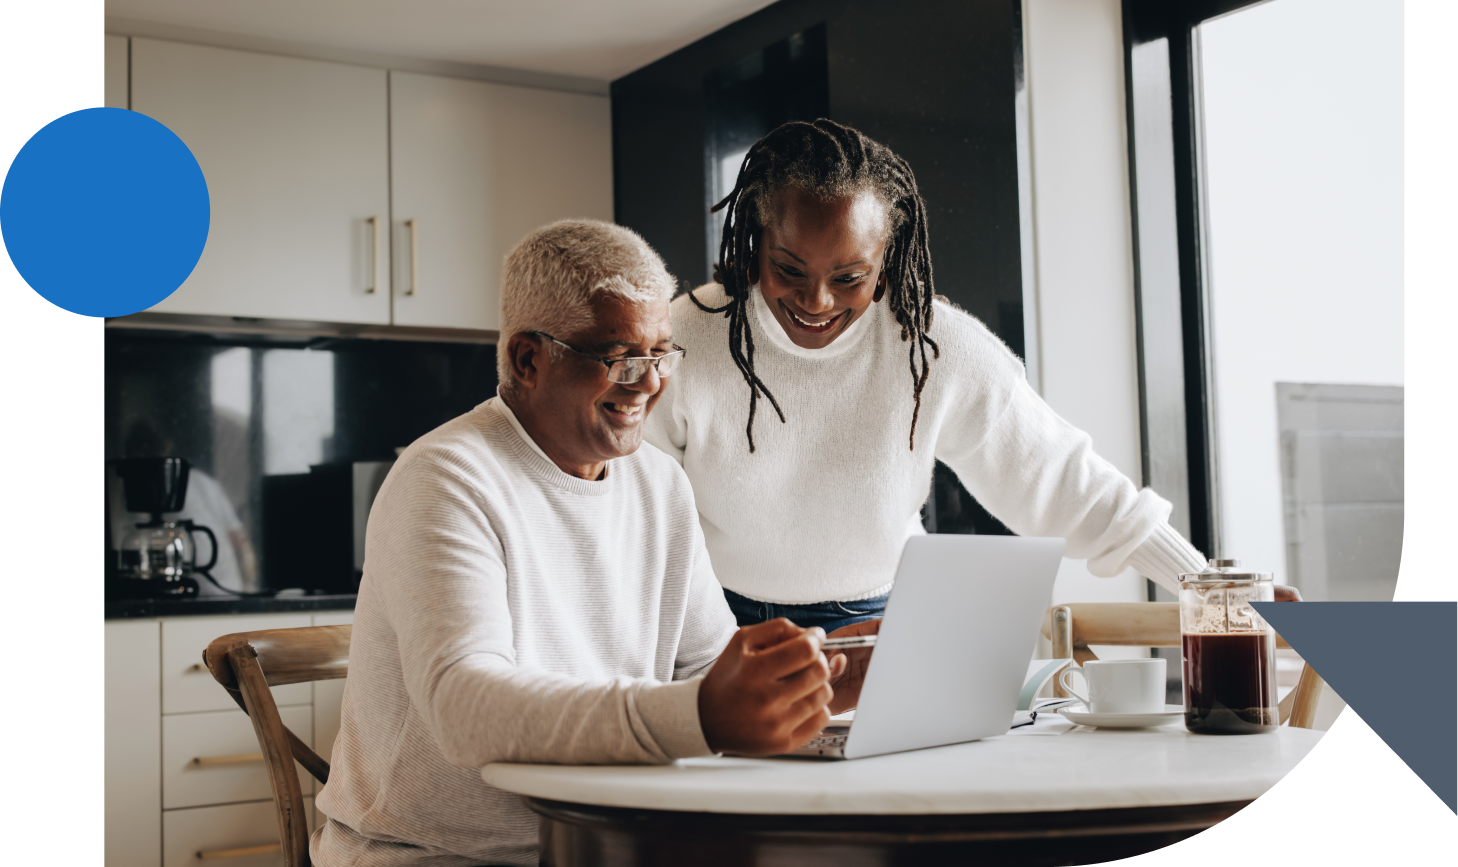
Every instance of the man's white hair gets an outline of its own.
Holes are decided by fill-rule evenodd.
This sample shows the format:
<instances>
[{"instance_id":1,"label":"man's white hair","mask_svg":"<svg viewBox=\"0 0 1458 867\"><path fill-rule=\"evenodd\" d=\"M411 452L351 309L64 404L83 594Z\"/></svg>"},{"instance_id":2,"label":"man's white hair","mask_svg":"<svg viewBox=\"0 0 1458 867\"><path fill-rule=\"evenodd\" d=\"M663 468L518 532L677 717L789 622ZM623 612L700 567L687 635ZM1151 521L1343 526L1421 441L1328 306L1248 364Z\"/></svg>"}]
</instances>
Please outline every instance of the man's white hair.
<instances>
[{"instance_id":1,"label":"man's white hair","mask_svg":"<svg viewBox=\"0 0 1458 867\"><path fill-rule=\"evenodd\" d=\"M551 223L523 239L506 257L502 283L502 322L497 351L499 383L506 392L515 387L507 351L508 340L513 334L540 331L561 338L593 324L592 301L603 294L641 304L670 299L676 287L661 258L635 231L599 220L571 219ZM562 350L555 344L547 343L554 357Z\"/></svg>"}]
</instances>

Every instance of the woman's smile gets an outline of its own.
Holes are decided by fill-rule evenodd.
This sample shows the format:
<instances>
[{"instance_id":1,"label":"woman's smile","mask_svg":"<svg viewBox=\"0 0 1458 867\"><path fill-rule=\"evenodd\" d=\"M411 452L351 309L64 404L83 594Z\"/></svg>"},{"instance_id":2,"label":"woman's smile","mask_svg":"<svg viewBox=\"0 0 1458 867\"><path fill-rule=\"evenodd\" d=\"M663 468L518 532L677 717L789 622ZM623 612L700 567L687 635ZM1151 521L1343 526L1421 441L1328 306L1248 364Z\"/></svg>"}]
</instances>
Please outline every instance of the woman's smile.
<instances>
[{"instance_id":1,"label":"woman's smile","mask_svg":"<svg viewBox=\"0 0 1458 867\"><path fill-rule=\"evenodd\" d=\"M780 298L777 303L785 313L785 317L793 326L807 334L816 335L828 334L837 327L850 311L844 310L828 318L820 317L814 317L797 310Z\"/></svg>"}]
</instances>

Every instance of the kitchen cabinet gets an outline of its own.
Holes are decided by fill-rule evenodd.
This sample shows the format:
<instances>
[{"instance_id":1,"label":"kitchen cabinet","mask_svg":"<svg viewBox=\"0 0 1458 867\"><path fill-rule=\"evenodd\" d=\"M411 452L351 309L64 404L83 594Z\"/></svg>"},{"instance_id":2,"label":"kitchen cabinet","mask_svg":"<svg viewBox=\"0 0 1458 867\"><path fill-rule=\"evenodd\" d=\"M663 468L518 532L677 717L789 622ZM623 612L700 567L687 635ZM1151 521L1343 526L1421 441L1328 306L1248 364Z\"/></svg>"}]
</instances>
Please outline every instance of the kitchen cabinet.
<instances>
[{"instance_id":1,"label":"kitchen cabinet","mask_svg":"<svg viewBox=\"0 0 1458 867\"><path fill-rule=\"evenodd\" d=\"M313 719L313 748L326 761L330 760L332 749L340 727L343 694L346 681L342 679L314 682ZM325 614L315 614L313 622L315 626L348 625L353 623L353 611Z\"/></svg>"},{"instance_id":2,"label":"kitchen cabinet","mask_svg":"<svg viewBox=\"0 0 1458 867\"><path fill-rule=\"evenodd\" d=\"M162 312L383 324L390 322L389 257L385 223L389 216L387 72L381 69L135 37L130 50L130 107L165 124L188 145L206 177L212 210L207 245L193 273L173 295L151 309Z\"/></svg>"},{"instance_id":3,"label":"kitchen cabinet","mask_svg":"<svg viewBox=\"0 0 1458 867\"><path fill-rule=\"evenodd\" d=\"M193 274L153 312L495 330L500 326L500 274L506 252L528 232L554 220L572 217L613 219L610 107L608 97L513 86L113 34L107 36L106 104L136 110L165 124L188 145L205 173L212 207L208 242Z\"/></svg>"},{"instance_id":4,"label":"kitchen cabinet","mask_svg":"<svg viewBox=\"0 0 1458 867\"><path fill-rule=\"evenodd\" d=\"M278 843L277 824L264 764L248 759L259 750L251 723L207 672L191 669L210 640L230 632L352 623L353 611L315 613L203 616L107 620L105 627L106 756L105 765L106 864L110 867L165 867L198 863L197 853L229 858L229 865L280 865L279 853L232 854ZM339 726L344 680L276 686L273 690L284 724L327 760ZM302 790L309 804L311 828L317 819L311 802L319 786L299 767Z\"/></svg>"},{"instance_id":5,"label":"kitchen cabinet","mask_svg":"<svg viewBox=\"0 0 1458 867\"><path fill-rule=\"evenodd\" d=\"M202 662L202 650L214 639L226 634L269 628L298 628L311 626L311 614L270 615L267 626L260 626L256 615L169 618L163 621L161 666L162 692L162 714L172 714L207 711L239 711L236 703L217 683ZM278 707L312 703L310 683L271 687L271 691Z\"/></svg>"},{"instance_id":6,"label":"kitchen cabinet","mask_svg":"<svg viewBox=\"0 0 1458 867\"><path fill-rule=\"evenodd\" d=\"M163 715L162 759L163 810L169 809L271 799L271 791L251 720L236 705L234 710ZM310 705L277 708L283 724L312 748L312 709ZM315 781L302 766L297 766L302 793L313 792Z\"/></svg>"},{"instance_id":7,"label":"kitchen cabinet","mask_svg":"<svg viewBox=\"0 0 1458 867\"><path fill-rule=\"evenodd\" d=\"M610 104L608 98L394 71L390 73L392 196L394 324L499 329L501 268L507 252L527 233L558 218L585 217L613 220Z\"/></svg>"},{"instance_id":8,"label":"kitchen cabinet","mask_svg":"<svg viewBox=\"0 0 1458 867\"><path fill-rule=\"evenodd\" d=\"M160 656L161 632L158 620L107 621L104 632L104 690L105 712L104 798L105 802L104 842L105 862L109 867L157 867L161 856L161 716L161 685L157 661Z\"/></svg>"},{"instance_id":9,"label":"kitchen cabinet","mask_svg":"<svg viewBox=\"0 0 1458 867\"><path fill-rule=\"evenodd\" d=\"M104 38L104 96L103 105L110 108L129 109L129 104L129 48L128 37L118 35L108 34Z\"/></svg>"},{"instance_id":10,"label":"kitchen cabinet","mask_svg":"<svg viewBox=\"0 0 1458 867\"><path fill-rule=\"evenodd\" d=\"M162 867L195 867L208 861L218 861L230 867L281 867L283 860L278 849L277 823L271 802L252 802L169 811L164 822ZM316 826L317 817L312 807L313 797L305 796L307 824L311 832Z\"/></svg>"}]
</instances>

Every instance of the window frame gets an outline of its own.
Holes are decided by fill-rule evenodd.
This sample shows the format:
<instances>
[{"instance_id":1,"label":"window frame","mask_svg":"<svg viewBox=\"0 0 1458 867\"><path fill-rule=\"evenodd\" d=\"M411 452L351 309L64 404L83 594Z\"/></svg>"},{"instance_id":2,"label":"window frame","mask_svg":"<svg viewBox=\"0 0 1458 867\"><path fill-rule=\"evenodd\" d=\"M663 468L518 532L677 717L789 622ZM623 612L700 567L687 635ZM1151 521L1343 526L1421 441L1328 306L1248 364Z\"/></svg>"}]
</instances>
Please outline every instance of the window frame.
<instances>
[{"instance_id":1,"label":"window frame","mask_svg":"<svg viewBox=\"0 0 1458 867\"><path fill-rule=\"evenodd\" d=\"M1208 298L1209 272L1197 26L1207 21L1269 0L1123 0L1127 135L1139 382L1141 457L1144 481L1175 504L1170 523L1209 557L1222 556L1214 400Z\"/></svg>"}]
</instances>

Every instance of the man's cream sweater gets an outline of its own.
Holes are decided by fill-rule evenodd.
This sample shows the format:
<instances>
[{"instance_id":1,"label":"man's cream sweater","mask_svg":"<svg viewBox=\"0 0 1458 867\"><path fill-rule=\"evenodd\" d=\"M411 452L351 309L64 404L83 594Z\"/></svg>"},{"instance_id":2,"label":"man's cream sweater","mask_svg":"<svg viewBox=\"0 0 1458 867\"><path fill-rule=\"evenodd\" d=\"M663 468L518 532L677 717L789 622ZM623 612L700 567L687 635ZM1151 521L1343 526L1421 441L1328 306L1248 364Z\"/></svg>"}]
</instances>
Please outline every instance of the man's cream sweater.
<instances>
[{"instance_id":1,"label":"man's cream sweater","mask_svg":"<svg viewBox=\"0 0 1458 867\"><path fill-rule=\"evenodd\" d=\"M725 588L762 602L803 603L865 599L888 591L907 535L920 532L919 511L927 497L935 459L944 461L985 508L1018 534L1064 537L1069 558L1087 558L1094 574L1111 576L1130 566L1167 587L1175 587L1179 572L1200 571L1206 560L1166 523L1171 506L1149 489L1142 490L1095 452L1089 436L1058 417L1028 385L1021 362L978 319L937 301L930 335L941 347L923 394L914 451L909 449L914 388L905 343L885 303L876 303L830 346L817 350L802 349L790 341L755 287L748 324L754 338L756 371L786 413L783 425L763 398L753 427L757 452L750 454L745 435L749 389L729 354L726 317L701 311L685 296L672 302L674 339L689 352L647 423L646 439L678 460L691 480L715 573ZM713 283L695 292L708 307L723 305L723 288Z\"/></svg>"},{"instance_id":2,"label":"man's cream sweater","mask_svg":"<svg viewBox=\"0 0 1458 867\"><path fill-rule=\"evenodd\" d=\"M491 762L654 763L709 753L697 716L698 680L733 635L735 624L706 556L689 483L676 463L650 446L609 463L606 479L590 482L568 475L546 459L498 397L419 439L402 454L382 487L369 517L364 574L355 614L340 732L333 748L331 778L316 800L329 821L312 838L313 861L321 866L537 864L537 821L517 796L486 786L477 769Z\"/></svg>"}]
</instances>

